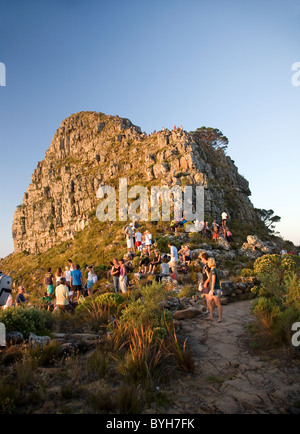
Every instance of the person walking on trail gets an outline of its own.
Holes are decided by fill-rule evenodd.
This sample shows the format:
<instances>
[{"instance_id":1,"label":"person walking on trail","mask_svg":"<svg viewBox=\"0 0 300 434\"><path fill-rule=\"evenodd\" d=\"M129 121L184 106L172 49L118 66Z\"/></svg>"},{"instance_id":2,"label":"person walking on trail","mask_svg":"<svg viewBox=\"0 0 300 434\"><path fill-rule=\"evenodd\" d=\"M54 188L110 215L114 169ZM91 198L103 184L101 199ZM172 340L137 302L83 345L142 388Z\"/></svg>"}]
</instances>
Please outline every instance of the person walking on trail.
<instances>
[{"instance_id":1,"label":"person walking on trail","mask_svg":"<svg viewBox=\"0 0 300 434\"><path fill-rule=\"evenodd\" d=\"M222 227L226 229L227 224L227 220L228 216L226 212L224 211L223 210L222 217Z\"/></svg>"},{"instance_id":2,"label":"person walking on trail","mask_svg":"<svg viewBox=\"0 0 300 434\"><path fill-rule=\"evenodd\" d=\"M222 322L223 309L221 303L220 298L222 293L220 283L218 272L216 266L215 260L213 258L209 258L207 264L210 269L209 277L210 291L209 290L208 305L210 314L208 319L213 321L213 312L216 305L218 309L219 315L218 323Z\"/></svg>"},{"instance_id":3,"label":"person walking on trail","mask_svg":"<svg viewBox=\"0 0 300 434\"><path fill-rule=\"evenodd\" d=\"M208 262L209 258L208 254L205 252L201 254L200 258L201 262L204 266L202 272L202 281L199 286L199 291L202 292L202 297L205 297L207 306L207 311L203 314L208 315L210 312L208 308L209 304L209 300L210 296L209 297L210 288L209 284L210 282L209 277L210 273L210 269L208 266Z\"/></svg>"}]
</instances>

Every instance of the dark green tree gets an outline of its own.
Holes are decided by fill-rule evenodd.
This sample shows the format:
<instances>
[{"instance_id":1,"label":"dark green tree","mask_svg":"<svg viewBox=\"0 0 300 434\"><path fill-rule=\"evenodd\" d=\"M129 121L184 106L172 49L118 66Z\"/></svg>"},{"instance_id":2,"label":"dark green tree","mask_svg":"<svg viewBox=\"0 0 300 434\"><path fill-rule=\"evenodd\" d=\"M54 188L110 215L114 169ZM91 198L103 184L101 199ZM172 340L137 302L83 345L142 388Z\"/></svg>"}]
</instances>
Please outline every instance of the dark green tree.
<instances>
[{"instance_id":1,"label":"dark green tree","mask_svg":"<svg viewBox=\"0 0 300 434\"><path fill-rule=\"evenodd\" d=\"M268 210L262 209L256 209L257 212L261 220L268 229L273 230L275 229L275 224L281 221L281 217L277 216L272 209Z\"/></svg>"},{"instance_id":2,"label":"dark green tree","mask_svg":"<svg viewBox=\"0 0 300 434\"><path fill-rule=\"evenodd\" d=\"M202 126L204 127L199 128L195 131L191 132L197 139L210 145L214 148L217 149L223 149L224 151L227 149L229 141L227 137L223 135L223 134L220 130L215 128L206 127Z\"/></svg>"}]
</instances>

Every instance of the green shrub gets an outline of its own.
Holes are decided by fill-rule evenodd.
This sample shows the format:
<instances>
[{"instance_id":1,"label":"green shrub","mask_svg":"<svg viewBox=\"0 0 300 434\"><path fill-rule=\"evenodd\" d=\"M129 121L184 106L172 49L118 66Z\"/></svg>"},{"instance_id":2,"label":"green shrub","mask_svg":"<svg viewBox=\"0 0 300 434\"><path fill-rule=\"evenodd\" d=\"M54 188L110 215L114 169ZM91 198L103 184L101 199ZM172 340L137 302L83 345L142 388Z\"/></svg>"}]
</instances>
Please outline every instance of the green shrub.
<instances>
[{"instance_id":1,"label":"green shrub","mask_svg":"<svg viewBox=\"0 0 300 434\"><path fill-rule=\"evenodd\" d=\"M256 275L262 274L265 273L270 273L274 271L279 269L281 264L281 256L279 255L266 255L257 259L254 264L254 271Z\"/></svg>"},{"instance_id":2,"label":"green shrub","mask_svg":"<svg viewBox=\"0 0 300 434\"><path fill-rule=\"evenodd\" d=\"M0 322L4 323L7 332L11 332L16 331L21 332L26 340L31 332L38 335L47 333L47 329L52 328L53 320L51 314L36 308L30 308L24 307L15 308L13 307L0 311Z\"/></svg>"}]
</instances>

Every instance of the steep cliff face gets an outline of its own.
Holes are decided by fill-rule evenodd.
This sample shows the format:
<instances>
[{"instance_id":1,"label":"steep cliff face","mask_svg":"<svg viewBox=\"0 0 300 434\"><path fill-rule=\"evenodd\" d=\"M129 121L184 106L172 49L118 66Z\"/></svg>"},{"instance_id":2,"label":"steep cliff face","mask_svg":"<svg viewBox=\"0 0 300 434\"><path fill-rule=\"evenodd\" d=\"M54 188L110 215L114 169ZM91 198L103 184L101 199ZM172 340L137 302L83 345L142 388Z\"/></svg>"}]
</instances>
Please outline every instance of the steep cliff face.
<instances>
[{"instance_id":1,"label":"steep cliff face","mask_svg":"<svg viewBox=\"0 0 300 434\"><path fill-rule=\"evenodd\" d=\"M205 185L205 213L212 219L219 219L222 211L226 209L232 219L239 219L253 225L257 223L257 215L248 197L250 193L248 182L240 175L233 161L220 150L216 150L205 144L199 142L192 134L181 130L171 131L167 130L148 136L126 119L93 112L80 112L64 120L55 135L43 161L38 163L22 203L15 212L12 230L16 253L26 251L33 253L44 252L55 244L73 238L77 232L90 224L99 201L96 197L96 192L101 185L109 185L117 187L119 178L126 177L129 185L139 184L149 185Z\"/></svg>"}]
</instances>

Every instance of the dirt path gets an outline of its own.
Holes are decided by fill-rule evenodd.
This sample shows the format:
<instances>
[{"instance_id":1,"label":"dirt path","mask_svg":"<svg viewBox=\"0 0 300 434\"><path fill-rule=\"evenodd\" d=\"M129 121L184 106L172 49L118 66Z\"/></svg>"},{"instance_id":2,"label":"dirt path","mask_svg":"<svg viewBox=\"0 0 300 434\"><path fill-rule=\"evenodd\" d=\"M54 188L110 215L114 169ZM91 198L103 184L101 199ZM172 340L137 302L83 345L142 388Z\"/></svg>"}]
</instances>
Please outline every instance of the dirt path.
<instances>
[{"instance_id":1,"label":"dirt path","mask_svg":"<svg viewBox=\"0 0 300 434\"><path fill-rule=\"evenodd\" d=\"M231 304L224 307L224 321L218 325L216 316L214 322L207 321L204 316L193 319L183 321L183 334L188 337L188 341L192 350L196 364L195 375L180 380L174 387L176 394L175 404L170 413L200 414L213 413L235 414L242 413L293 413L300 414L300 364L282 364L280 360L253 355L246 341L245 327L254 320L251 311L251 301L244 301Z\"/></svg>"}]
</instances>

